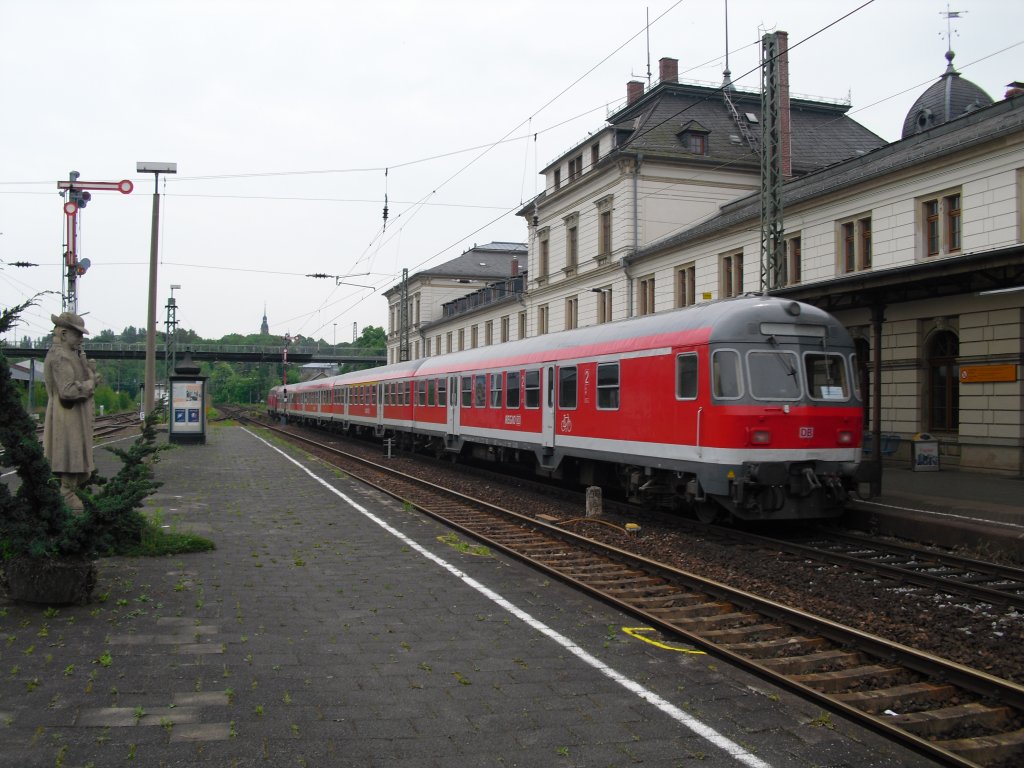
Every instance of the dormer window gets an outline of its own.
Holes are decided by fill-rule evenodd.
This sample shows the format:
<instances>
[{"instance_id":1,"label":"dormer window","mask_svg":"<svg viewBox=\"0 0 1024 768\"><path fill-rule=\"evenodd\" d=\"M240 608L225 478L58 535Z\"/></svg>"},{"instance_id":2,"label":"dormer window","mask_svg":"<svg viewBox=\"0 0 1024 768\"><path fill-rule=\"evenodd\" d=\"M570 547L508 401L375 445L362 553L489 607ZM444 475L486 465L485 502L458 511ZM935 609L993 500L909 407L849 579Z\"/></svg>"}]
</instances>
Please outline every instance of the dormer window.
<instances>
[{"instance_id":1,"label":"dormer window","mask_svg":"<svg viewBox=\"0 0 1024 768\"><path fill-rule=\"evenodd\" d=\"M682 125L682 129L677 134L684 150L694 155L705 156L709 155L708 148L708 137L710 132L694 120Z\"/></svg>"},{"instance_id":2,"label":"dormer window","mask_svg":"<svg viewBox=\"0 0 1024 768\"><path fill-rule=\"evenodd\" d=\"M702 155L707 155L707 138L705 134L693 133L687 133L683 138L683 143L687 150L693 154Z\"/></svg>"}]
</instances>

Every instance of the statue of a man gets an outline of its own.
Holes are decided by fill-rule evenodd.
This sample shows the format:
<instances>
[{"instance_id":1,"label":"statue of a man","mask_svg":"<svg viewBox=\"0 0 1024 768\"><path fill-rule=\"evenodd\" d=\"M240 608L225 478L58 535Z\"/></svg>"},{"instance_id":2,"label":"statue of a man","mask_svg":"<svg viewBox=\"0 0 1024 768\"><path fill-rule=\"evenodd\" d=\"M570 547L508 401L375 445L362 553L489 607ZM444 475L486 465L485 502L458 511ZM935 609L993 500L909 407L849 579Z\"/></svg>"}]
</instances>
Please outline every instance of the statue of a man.
<instances>
[{"instance_id":1,"label":"statue of a man","mask_svg":"<svg viewBox=\"0 0 1024 768\"><path fill-rule=\"evenodd\" d=\"M81 510L83 506L76 493L77 489L94 471L93 450L94 396L97 381L94 363L87 360L81 346L84 337L88 332L80 315L64 311L60 316L50 315L54 324L52 345L45 358L44 376L48 398L44 429L44 452L55 475L60 479L63 498L71 510Z\"/></svg>"}]
</instances>

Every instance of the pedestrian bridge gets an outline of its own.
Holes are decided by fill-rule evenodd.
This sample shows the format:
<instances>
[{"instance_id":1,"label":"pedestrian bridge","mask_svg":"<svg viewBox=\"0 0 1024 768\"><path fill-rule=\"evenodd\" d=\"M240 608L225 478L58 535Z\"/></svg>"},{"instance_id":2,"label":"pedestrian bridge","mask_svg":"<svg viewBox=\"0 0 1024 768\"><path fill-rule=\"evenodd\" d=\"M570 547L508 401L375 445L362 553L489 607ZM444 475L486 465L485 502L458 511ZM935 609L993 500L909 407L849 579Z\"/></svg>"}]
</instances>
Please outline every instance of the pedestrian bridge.
<instances>
[{"instance_id":1,"label":"pedestrian bridge","mask_svg":"<svg viewBox=\"0 0 1024 768\"><path fill-rule=\"evenodd\" d=\"M283 361L286 348L282 346L184 344L173 350L173 356L180 362L188 354L194 361L214 361L268 363L279 363ZM287 346L287 362L297 364L315 363L383 365L386 361L386 350L341 346L320 345L316 346ZM86 341L82 348L90 359L144 360L146 356L146 343L129 344L94 342ZM9 361L31 358L44 358L49 348L48 344L44 346L5 346L2 351ZM157 360L165 360L171 356L172 351L159 344L155 352Z\"/></svg>"}]
</instances>

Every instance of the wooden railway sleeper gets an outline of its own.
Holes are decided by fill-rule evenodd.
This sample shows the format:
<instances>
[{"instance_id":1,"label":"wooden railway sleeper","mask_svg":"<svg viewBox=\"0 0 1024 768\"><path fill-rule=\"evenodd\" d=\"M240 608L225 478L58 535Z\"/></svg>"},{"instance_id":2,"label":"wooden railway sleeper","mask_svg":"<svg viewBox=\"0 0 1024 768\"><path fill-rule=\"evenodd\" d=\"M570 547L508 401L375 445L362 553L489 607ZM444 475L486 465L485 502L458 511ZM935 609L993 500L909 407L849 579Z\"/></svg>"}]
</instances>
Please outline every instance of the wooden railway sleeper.
<instances>
[{"instance_id":1,"label":"wooden railway sleeper","mask_svg":"<svg viewBox=\"0 0 1024 768\"><path fill-rule=\"evenodd\" d=\"M954 706L896 715L890 718L890 722L916 735L928 738L944 737L969 729L992 731L1004 729L1010 722L1013 713L1009 707L1001 706L992 707L978 702L970 702Z\"/></svg>"},{"instance_id":2,"label":"wooden railway sleeper","mask_svg":"<svg viewBox=\"0 0 1024 768\"><path fill-rule=\"evenodd\" d=\"M842 703L847 704L869 714L877 714L885 711L906 712L940 704L951 699L958 694L958 689L948 684L937 684L926 682L917 682L880 689L861 691L853 691L834 694L833 698Z\"/></svg>"},{"instance_id":3,"label":"wooden railway sleeper","mask_svg":"<svg viewBox=\"0 0 1024 768\"><path fill-rule=\"evenodd\" d=\"M906 670L900 667L873 664L836 671L801 674L791 676L794 681L828 694L834 694L857 686L868 685L873 686L884 685L889 686L900 681L906 675Z\"/></svg>"},{"instance_id":4,"label":"wooden railway sleeper","mask_svg":"<svg viewBox=\"0 0 1024 768\"><path fill-rule=\"evenodd\" d=\"M650 610L649 613L661 620L678 624L691 621L698 622L708 617L729 616L735 616L736 606L730 602L722 601L711 601L706 599L698 603L693 603L683 606L677 606L667 609L658 609Z\"/></svg>"},{"instance_id":5,"label":"wooden railway sleeper","mask_svg":"<svg viewBox=\"0 0 1024 768\"><path fill-rule=\"evenodd\" d=\"M782 637L788 637L792 634L790 629L781 625L764 623L760 623L764 618L750 613L752 621L747 624L720 629L711 630L703 633L704 639L724 647L728 644L745 641L752 641L756 638L768 639Z\"/></svg>"},{"instance_id":6,"label":"wooden railway sleeper","mask_svg":"<svg viewBox=\"0 0 1024 768\"><path fill-rule=\"evenodd\" d=\"M760 658L785 657L817 651L828 646L828 641L822 637L808 637L788 635L780 638L767 640L722 644L723 648L750 658Z\"/></svg>"},{"instance_id":7,"label":"wooden railway sleeper","mask_svg":"<svg viewBox=\"0 0 1024 768\"><path fill-rule=\"evenodd\" d=\"M859 653L832 648L798 656L790 656L765 659L760 660L761 665L777 673L787 675L801 675L824 671L823 667L829 668L826 673L832 673L838 665L844 672L863 663L863 655Z\"/></svg>"},{"instance_id":8,"label":"wooden railway sleeper","mask_svg":"<svg viewBox=\"0 0 1024 768\"><path fill-rule=\"evenodd\" d=\"M1010 766L1010 759L1019 759L1024 750L1024 730L1016 730L1011 732L936 742L937 746L980 765L990 765L1001 761Z\"/></svg>"},{"instance_id":9,"label":"wooden railway sleeper","mask_svg":"<svg viewBox=\"0 0 1024 768\"><path fill-rule=\"evenodd\" d=\"M764 619L757 614L748 612L735 612L733 613L723 613L714 615L689 617L682 619L666 618L665 620L676 625L682 630L703 636L707 634L708 630L737 626L743 624L752 624Z\"/></svg>"}]
</instances>

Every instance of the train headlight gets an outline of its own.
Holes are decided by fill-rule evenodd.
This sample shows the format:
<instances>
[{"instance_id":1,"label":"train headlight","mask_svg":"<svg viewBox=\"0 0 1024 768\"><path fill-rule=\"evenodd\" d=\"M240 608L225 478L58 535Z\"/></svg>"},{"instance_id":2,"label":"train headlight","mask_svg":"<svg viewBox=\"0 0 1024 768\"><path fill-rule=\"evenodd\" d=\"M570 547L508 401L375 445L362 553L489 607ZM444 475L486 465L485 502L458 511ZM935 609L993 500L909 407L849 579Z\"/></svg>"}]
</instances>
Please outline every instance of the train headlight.
<instances>
[{"instance_id":1,"label":"train headlight","mask_svg":"<svg viewBox=\"0 0 1024 768\"><path fill-rule=\"evenodd\" d=\"M749 439L751 444L756 445L767 445L771 443L771 434L770 430L762 429L754 429L749 431Z\"/></svg>"},{"instance_id":2,"label":"train headlight","mask_svg":"<svg viewBox=\"0 0 1024 768\"><path fill-rule=\"evenodd\" d=\"M840 430L837 435L837 441L839 445L846 446L853 445L854 441L854 436L853 432L845 430Z\"/></svg>"}]
</instances>

